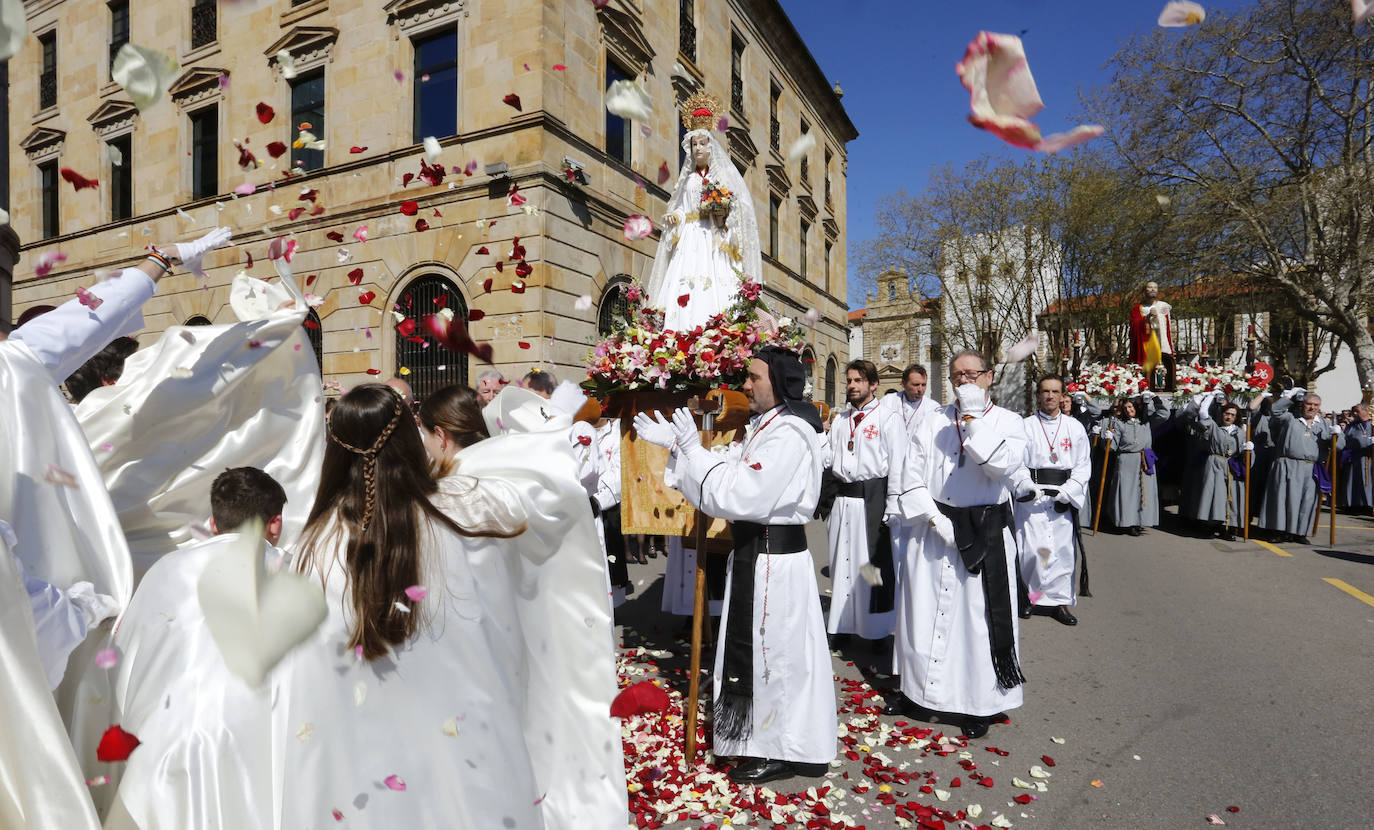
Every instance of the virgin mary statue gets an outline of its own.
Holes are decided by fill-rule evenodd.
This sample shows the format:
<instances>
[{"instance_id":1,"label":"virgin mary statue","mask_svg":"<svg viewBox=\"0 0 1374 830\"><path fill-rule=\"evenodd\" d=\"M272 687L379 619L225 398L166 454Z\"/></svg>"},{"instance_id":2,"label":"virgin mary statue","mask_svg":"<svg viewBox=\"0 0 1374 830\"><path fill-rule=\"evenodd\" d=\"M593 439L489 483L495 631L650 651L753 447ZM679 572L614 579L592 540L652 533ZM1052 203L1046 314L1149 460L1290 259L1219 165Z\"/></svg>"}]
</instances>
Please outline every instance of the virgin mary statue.
<instances>
[{"instance_id":1,"label":"virgin mary statue","mask_svg":"<svg viewBox=\"0 0 1374 830\"><path fill-rule=\"evenodd\" d=\"M755 208L746 183L711 130L719 117L720 105L715 97L699 93L686 100L681 121L688 130L681 142L686 155L668 206L647 289L649 303L665 311L665 330L688 331L726 309L734 300L743 276L761 282L761 257Z\"/></svg>"}]
</instances>

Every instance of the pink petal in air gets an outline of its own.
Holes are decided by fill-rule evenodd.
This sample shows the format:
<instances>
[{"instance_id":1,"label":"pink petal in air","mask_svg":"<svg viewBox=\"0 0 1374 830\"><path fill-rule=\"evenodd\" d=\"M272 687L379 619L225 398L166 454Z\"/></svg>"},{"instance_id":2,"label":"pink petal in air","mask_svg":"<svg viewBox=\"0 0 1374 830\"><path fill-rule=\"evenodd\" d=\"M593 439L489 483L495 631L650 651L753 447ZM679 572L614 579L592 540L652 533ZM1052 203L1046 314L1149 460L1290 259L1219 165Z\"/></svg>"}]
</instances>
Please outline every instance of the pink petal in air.
<instances>
[{"instance_id":1,"label":"pink petal in air","mask_svg":"<svg viewBox=\"0 0 1374 830\"><path fill-rule=\"evenodd\" d=\"M1165 5L1158 18L1157 24L1161 27L1185 27L1203 22L1206 17L1205 9L1198 3L1191 0L1173 0Z\"/></svg>"},{"instance_id":2,"label":"pink petal in air","mask_svg":"<svg viewBox=\"0 0 1374 830\"><path fill-rule=\"evenodd\" d=\"M406 784L404 780L397 775L393 774L385 778L384 781L385 786L394 791L406 791Z\"/></svg>"}]
</instances>

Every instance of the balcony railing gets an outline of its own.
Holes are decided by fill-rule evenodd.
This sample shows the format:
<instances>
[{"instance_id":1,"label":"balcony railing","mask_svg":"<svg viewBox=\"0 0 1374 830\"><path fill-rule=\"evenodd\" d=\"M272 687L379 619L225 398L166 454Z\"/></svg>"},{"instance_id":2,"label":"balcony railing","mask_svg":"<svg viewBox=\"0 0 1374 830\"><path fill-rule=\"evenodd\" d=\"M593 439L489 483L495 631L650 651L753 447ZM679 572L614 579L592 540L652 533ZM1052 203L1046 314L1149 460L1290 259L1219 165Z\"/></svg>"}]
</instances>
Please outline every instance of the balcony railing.
<instances>
[{"instance_id":1,"label":"balcony railing","mask_svg":"<svg viewBox=\"0 0 1374 830\"><path fill-rule=\"evenodd\" d=\"M800 161L800 178L803 184L809 186L810 182L809 169L809 159L805 156L803 156Z\"/></svg>"},{"instance_id":2,"label":"balcony railing","mask_svg":"<svg viewBox=\"0 0 1374 830\"><path fill-rule=\"evenodd\" d=\"M697 59L697 30L693 18L693 0L682 0L680 7L680 53L695 63Z\"/></svg>"},{"instance_id":3,"label":"balcony railing","mask_svg":"<svg viewBox=\"0 0 1374 830\"><path fill-rule=\"evenodd\" d=\"M770 148L776 151L780 150L780 122L773 118L770 122Z\"/></svg>"},{"instance_id":4,"label":"balcony railing","mask_svg":"<svg viewBox=\"0 0 1374 830\"><path fill-rule=\"evenodd\" d=\"M824 203L826 208L829 209L832 207L831 182L829 175L826 175L824 183Z\"/></svg>"},{"instance_id":5,"label":"balcony railing","mask_svg":"<svg viewBox=\"0 0 1374 830\"><path fill-rule=\"evenodd\" d=\"M46 109L57 105L57 75L56 70L41 72L40 77L39 101L41 109Z\"/></svg>"},{"instance_id":6,"label":"balcony railing","mask_svg":"<svg viewBox=\"0 0 1374 830\"><path fill-rule=\"evenodd\" d=\"M197 48L212 43L217 40L217 7L215 2L198 2L191 8L191 48Z\"/></svg>"},{"instance_id":7,"label":"balcony railing","mask_svg":"<svg viewBox=\"0 0 1374 830\"><path fill-rule=\"evenodd\" d=\"M742 116L744 112L744 86L742 78L738 75L732 75L731 94L731 110L736 114Z\"/></svg>"}]
</instances>

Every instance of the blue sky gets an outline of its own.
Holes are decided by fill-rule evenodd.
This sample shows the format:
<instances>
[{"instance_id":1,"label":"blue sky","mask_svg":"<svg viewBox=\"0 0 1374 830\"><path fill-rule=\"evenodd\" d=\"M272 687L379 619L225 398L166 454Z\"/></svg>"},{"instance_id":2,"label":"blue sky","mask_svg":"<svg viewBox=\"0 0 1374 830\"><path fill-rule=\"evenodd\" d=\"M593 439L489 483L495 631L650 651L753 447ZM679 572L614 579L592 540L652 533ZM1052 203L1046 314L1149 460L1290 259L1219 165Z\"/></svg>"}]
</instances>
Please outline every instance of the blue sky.
<instances>
[{"instance_id":1,"label":"blue sky","mask_svg":"<svg viewBox=\"0 0 1374 830\"><path fill-rule=\"evenodd\" d=\"M1079 93L1108 83L1107 62L1131 36L1153 30L1165 0L903 0L780 0L828 78L844 88L843 104L861 136L848 146L848 240L852 270L854 251L875 235L875 215L880 199L903 188L914 195L924 190L928 170L948 162L958 165L986 154L1014 158L1026 154L967 123L968 97L953 68L979 29L1021 35L1045 108L1035 120L1045 134L1068 129L1078 123ZM1249 7L1248 0L1212 0L1203 4L1209 12ZM863 298L851 296L851 307L862 307Z\"/></svg>"}]
</instances>

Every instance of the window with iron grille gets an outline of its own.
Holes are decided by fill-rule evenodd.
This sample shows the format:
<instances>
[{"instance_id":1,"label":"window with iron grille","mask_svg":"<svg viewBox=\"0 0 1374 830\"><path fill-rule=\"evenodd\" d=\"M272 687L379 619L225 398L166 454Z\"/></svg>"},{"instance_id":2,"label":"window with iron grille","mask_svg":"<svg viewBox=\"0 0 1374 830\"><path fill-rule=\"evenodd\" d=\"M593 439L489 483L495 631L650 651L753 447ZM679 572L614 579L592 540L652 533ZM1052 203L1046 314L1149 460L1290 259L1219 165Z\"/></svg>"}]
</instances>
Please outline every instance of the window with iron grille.
<instances>
[{"instance_id":1,"label":"window with iron grille","mask_svg":"<svg viewBox=\"0 0 1374 830\"><path fill-rule=\"evenodd\" d=\"M837 363L833 355L828 358L825 373L825 400L832 406L838 406L838 401L836 397L836 387Z\"/></svg>"},{"instance_id":2,"label":"window with iron grille","mask_svg":"<svg viewBox=\"0 0 1374 830\"><path fill-rule=\"evenodd\" d=\"M605 123L607 154L627 165L631 163L632 153L632 122L606 110ZM606 64L606 75L604 89L608 90L615 81L631 79L633 75L608 57Z\"/></svg>"},{"instance_id":3,"label":"window with iron grille","mask_svg":"<svg viewBox=\"0 0 1374 830\"><path fill-rule=\"evenodd\" d=\"M132 177L131 134L124 134L111 139L107 144L116 151L121 160L119 164L111 163L109 178L110 190L111 221L125 220L132 216Z\"/></svg>"},{"instance_id":4,"label":"window with iron grille","mask_svg":"<svg viewBox=\"0 0 1374 830\"><path fill-rule=\"evenodd\" d=\"M325 80L323 69L305 75L299 76L291 82L291 101L292 115L288 130L287 144L292 146L292 166L305 170L317 170L324 166L324 151L316 149L296 148L294 144L299 129L307 129L320 140L326 139L325 106ZM302 126L309 123L309 127Z\"/></svg>"},{"instance_id":5,"label":"window with iron grille","mask_svg":"<svg viewBox=\"0 0 1374 830\"><path fill-rule=\"evenodd\" d=\"M827 209L832 208L831 183L831 179L830 170L833 156L830 149L826 147L824 158L825 163L824 178L824 203Z\"/></svg>"},{"instance_id":6,"label":"window with iron grille","mask_svg":"<svg viewBox=\"0 0 1374 830\"><path fill-rule=\"evenodd\" d=\"M191 10L191 48L197 48L215 42L217 38L217 6L215 0L194 0Z\"/></svg>"},{"instance_id":7,"label":"window with iron grille","mask_svg":"<svg viewBox=\"0 0 1374 830\"><path fill-rule=\"evenodd\" d=\"M743 56L745 47L743 41L732 32L731 47L731 111L743 117L744 107Z\"/></svg>"},{"instance_id":8,"label":"window with iron grille","mask_svg":"<svg viewBox=\"0 0 1374 830\"><path fill-rule=\"evenodd\" d=\"M831 262L833 247L832 243L826 242L824 246L824 269L825 289L828 293L831 289Z\"/></svg>"},{"instance_id":9,"label":"window with iron grille","mask_svg":"<svg viewBox=\"0 0 1374 830\"><path fill-rule=\"evenodd\" d=\"M468 383L468 360L465 354L452 351L428 338L416 335L416 341L405 337L398 331L396 335L396 371L403 367L410 371L404 378L409 382L416 400L421 400L444 386ZM455 320L466 321L468 313L466 302L452 281L439 274L426 274L418 277L401 292L397 303L400 311L418 323L426 316L447 308L453 312Z\"/></svg>"},{"instance_id":10,"label":"window with iron grille","mask_svg":"<svg viewBox=\"0 0 1374 830\"><path fill-rule=\"evenodd\" d=\"M804 220L800 222L800 245L799 274L804 278L808 276L808 243L810 224Z\"/></svg>"},{"instance_id":11,"label":"window with iron grille","mask_svg":"<svg viewBox=\"0 0 1374 830\"><path fill-rule=\"evenodd\" d=\"M42 70L40 76L40 88L39 103L41 110L56 106L57 100L57 43L55 31L50 31L38 36L42 55Z\"/></svg>"},{"instance_id":12,"label":"window with iron grille","mask_svg":"<svg viewBox=\"0 0 1374 830\"><path fill-rule=\"evenodd\" d=\"M679 26L680 30L680 53L695 63L697 59L697 31L694 18L694 10L695 0L680 0L679 6L680 10Z\"/></svg>"},{"instance_id":13,"label":"window with iron grille","mask_svg":"<svg viewBox=\"0 0 1374 830\"><path fill-rule=\"evenodd\" d=\"M805 386L807 398L811 400L815 399L814 381L815 367L815 353L810 347L806 347L801 356L801 360L803 365L805 378Z\"/></svg>"},{"instance_id":14,"label":"window with iron grille","mask_svg":"<svg viewBox=\"0 0 1374 830\"><path fill-rule=\"evenodd\" d=\"M800 160L800 181L809 188L810 183L809 166L809 155L803 155ZM803 118L800 122L800 134L804 136L808 134L810 130L809 124Z\"/></svg>"},{"instance_id":15,"label":"window with iron grille","mask_svg":"<svg viewBox=\"0 0 1374 830\"><path fill-rule=\"evenodd\" d=\"M775 151L780 150L780 133L779 108L781 93L780 87L774 82L770 82L770 148Z\"/></svg>"},{"instance_id":16,"label":"window with iron grille","mask_svg":"<svg viewBox=\"0 0 1374 830\"><path fill-rule=\"evenodd\" d=\"M312 308L308 310L303 326L308 341L315 356L316 362L322 376L323 374L323 336L321 320L316 310Z\"/></svg>"},{"instance_id":17,"label":"window with iron grille","mask_svg":"<svg viewBox=\"0 0 1374 830\"><path fill-rule=\"evenodd\" d=\"M192 198L197 199L213 196L218 193L217 158L218 146L218 113L216 105L189 113L192 138Z\"/></svg>"},{"instance_id":18,"label":"window with iron grille","mask_svg":"<svg viewBox=\"0 0 1374 830\"><path fill-rule=\"evenodd\" d=\"M113 0L108 5L111 20L109 54L109 66L112 71L116 55L122 46L129 41L129 31L130 21L128 0Z\"/></svg>"},{"instance_id":19,"label":"window with iron grille","mask_svg":"<svg viewBox=\"0 0 1374 830\"><path fill-rule=\"evenodd\" d=\"M208 318L202 315L194 315L185 321L184 326L205 326L212 325L212 321Z\"/></svg>"},{"instance_id":20,"label":"window with iron grille","mask_svg":"<svg viewBox=\"0 0 1374 830\"><path fill-rule=\"evenodd\" d=\"M413 89L413 143L421 143L425 137L443 138L457 133L458 64L457 57L458 43L455 27L413 41L414 54Z\"/></svg>"},{"instance_id":21,"label":"window with iron grille","mask_svg":"<svg viewBox=\"0 0 1374 830\"><path fill-rule=\"evenodd\" d=\"M50 238L59 235L59 179L57 162L55 159L38 165L42 205L41 204L42 238Z\"/></svg>"},{"instance_id":22,"label":"window with iron grille","mask_svg":"<svg viewBox=\"0 0 1374 830\"><path fill-rule=\"evenodd\" d=\"M605 338L618 330L626 327L630 319L631 308L625 292L631 281L628 275L621 274L612 278L603 291L600 301L598 313L598 334Z\"/></svg>"}]
</instances>

